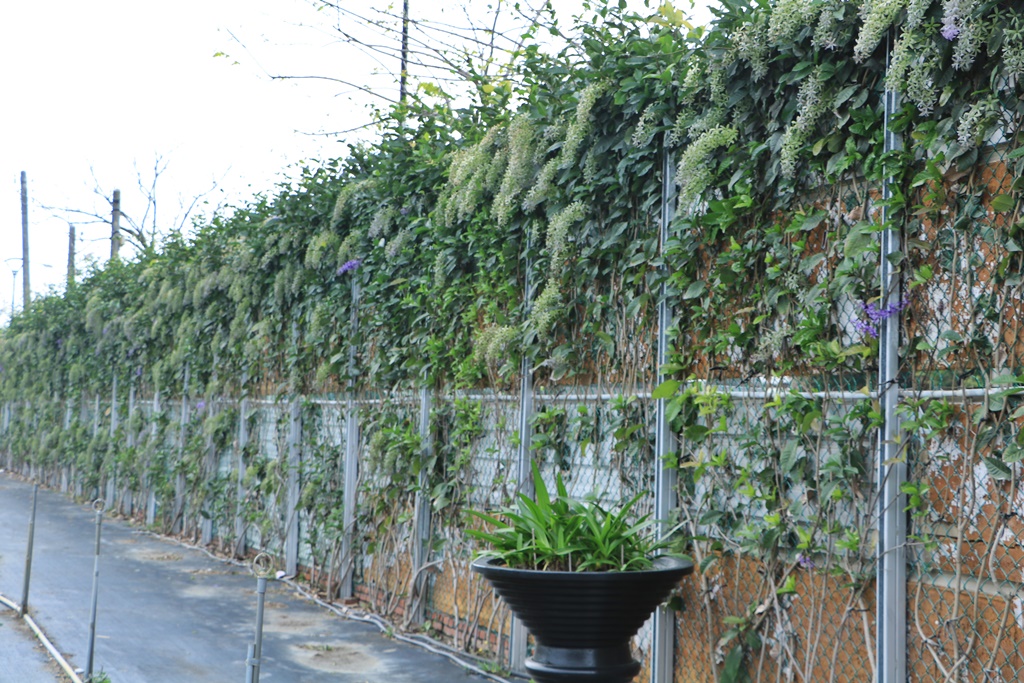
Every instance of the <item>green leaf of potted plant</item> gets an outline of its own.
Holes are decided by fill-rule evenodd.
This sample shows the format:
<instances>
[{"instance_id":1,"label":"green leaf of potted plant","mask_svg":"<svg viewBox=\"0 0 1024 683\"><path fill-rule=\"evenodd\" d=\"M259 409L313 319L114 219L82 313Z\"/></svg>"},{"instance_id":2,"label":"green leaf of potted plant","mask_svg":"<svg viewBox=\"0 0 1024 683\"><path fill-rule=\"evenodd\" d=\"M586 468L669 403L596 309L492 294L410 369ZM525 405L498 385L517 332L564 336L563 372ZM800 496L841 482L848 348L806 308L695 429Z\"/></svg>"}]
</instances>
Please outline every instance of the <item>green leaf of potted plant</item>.
<instances>
[{"instance_id":1,"label":"green leaf of potted plant","mask_svg":"<svg viewBox=\"0 0 1024 683\"><path fill-rule=\"evenodd\" d=\"M641 666L632 656L630 641L651 613L693 568L692 562L680 556L665 554L669 543L659 538L655 522L646 514L632 521L640 495L611 511L593 499L571 499L559 474L556 478L555 496L551 496L535 463L533 469L535 500L520 493L513 505L493 514L471 511L486 527L467 532L487 545L471 566L488 581L535 638L534 654L526 663L527 670L537 683L597 682L626 683L633 680Z\"/></svg>"}]
</instances>

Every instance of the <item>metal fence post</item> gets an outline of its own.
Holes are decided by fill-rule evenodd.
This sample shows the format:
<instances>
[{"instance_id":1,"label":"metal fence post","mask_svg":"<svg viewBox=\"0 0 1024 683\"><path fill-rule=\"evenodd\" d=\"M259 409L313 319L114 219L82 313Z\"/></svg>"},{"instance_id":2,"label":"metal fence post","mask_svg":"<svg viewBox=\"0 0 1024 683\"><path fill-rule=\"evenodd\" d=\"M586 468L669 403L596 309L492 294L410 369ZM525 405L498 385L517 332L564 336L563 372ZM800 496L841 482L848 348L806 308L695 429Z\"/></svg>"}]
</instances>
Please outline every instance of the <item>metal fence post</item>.
<instances>
[{"instance_id":1,"label":"metal fence post","mask_svg":"<svg viewBox=\"0 0 1024 683\"><path fill-rule=\"evenodd\" d=\"M100 408L101 406L99 393L97 393L94 399L92 434L93 439L95 439L99 433L100 423ZM99 486L99 479L97 475L97 485L93 497L98 499L101 498L101 492ZM94 471L96 466L96 462L90 462L89 465ZM98 472L92 472L98 475Z\"/></svg>"},{"instance_id":2,"label":"metal fence post","mask_svg":"<svg viewBox=\"0 0 1024 683\"><path fill-rule=\"evenodd\" d=\"M132 419L135 408L136 398L136 386L134 380L130 380L128 403L126 421L126 443L128 448L133 450L136 446L135 434L132 424ZM121 493L119 509L123 514L132 515L134 508L133 494L129 487L131 479L129 476L124 483L124 487ZM134 457L132 462L135 462Z\"/></svg>"},{"instance_id":3,"label":"metal fence post","mask_svg":"<svg viewBox=\"0 0 1024 683\"><path fill-rule=\"evenodd\" d=\"M61 471L60 489L62 493L67 493L70 487L72 474L70 465L65 458ZM64 432L70 431L73 415L73 409L71 403L71 398L65 399L65 413L63 425Z\"/></svg>"},{"instance_id":4,"label":"metal fence post","mask_svg":"<svg viewBox=\"0 0 1024 683\"><path fill-rule=\"evenodd\" d=\"M248 426L248 412L249 402L248 398L243 398L240 405L240 410L236 456L237 477L236 492L235 537L234 556L239 557L245 556L246 548L246 525L244 517L244 510L245 488L244 484L246 469L244 454L248 444L249 435Z\"/></svg>"},{"instance_id":5,"label":"metal fence post","mask_svg":"<svg viewBox=\"0 0 1024 683\"><path fill-rule=\"evenodd\" d=\"M98 599L100 546L102 520L105 503L101 498L92 503L96 514L94 568L91 599L89 637L85 675L86 680L92 680L94 657L94 652Z\"/></svg>"},{"instance_id":6,"label":"metal fence post","mask_svg":"<svg viewBox=\"0 0 1024 683\"><path fill-rule=\"evenodd\" d=\"M349 374L345 432L346 436L344 484L343 494L344 498L342 550L342 564L339 584L340 596L344 598L352 597L354 593L353 584L355 559L354 536L357 500L359 444L359 423L355 400L356 385L354 380L356 360L356 346L352 342L349 349ZM352 310L350 322L350 338L354 338L358 330L358 318L359 288L353 277L352 284Z\"/></svg>"},{"instance_id":7,"label":"metal fence post","mask_svg":"<svg viewBox=\"0 0 1024 683\"><path fill-rule=\"evenodd\" d=\"M148 436L150 443L156 440L158 433L158 418L161 411L160 398L160 389L158 386L154 392L150 432ZM155 523L157 502L156 493L152 486L147 472L147 486L148 492L147 497L146 520L147 527ZM147 463L147 470L152 469L152 463Z\"/></svg>"},{"instance_id":8,"label":"metal fence post","mask_svg":"<svg viewBox=\"0 0 1024 683\"><path fill-rule=\"evenodd\" d=\"M267 555L262 553L253 559L253 571L257 577L257 610L254 643L249 645L248 657L246 661L247 665L246 683L258 683L261 669L262 642L265 600L268 577L271 571L271 558Z\"/></svg>"},{"instance_id":9,"label":"metal fence post","mask_svg":"<svg viewBox=\"0 0 1024 683\"><path fill-rule=\"evenodd\" d=\"M184 376L181 409L179 425L179 433L177 453L179 462L183 459L185 445L188 415L190 365L186 362L184 370ZM176 476L175 487L175 496L172 529L172 533L180 533L184 528L184 513L186 481L184 473L180 473Z\"/></svg>"},{"instance_id":10,"label":"metal fence post","mask_svg":"<svg viewBox=\"0 0 1024 683\"><path fill-rule=\"evenodd\" d=\"M534 410L534 398L533 394L534 384L533 372L529 358L523 357L521 364L521 374L518 431L517 466L517 491L531 498L534 494L531 462L532 421ZM514 672L523 672L525 668L528 634L524 624L513 615L509 647L509 668ZM532 299L532 261L529 255L530 246L528 241L524 285L526 301L526 315L529 315Z\"/></svg>"},{"instance_id":11,"label":"metal fence post","mask_svg":"<svg viewBox=\"0 0 1024 683\"><path fill-rule=\"evenodd\" d=\"M111 399L109 436L110 438L106 451L106 456L108 460L116 453L117 446L114 441L117 428L118 428L117 377L115 372L113 378L111 392ZM112 467L108 466L108 471L106 481L106 500L116 507L116 489L117 469L116 462Z\"/></svg>"},{"instance_id":12,"label":"metal fence post","mask_svg":"<svg viewBox=\"0 0 1024 683\"><path fill-rule=\"evenodd\" d=\"M29 526L22 595L19 611L19 616L23 616L27 613L34 542L34 532L36 516L39 484L35 483L33 488L32 505Z\"/></svg>"},{"instance_id":13,"label":"metal fence post","mask_svg":"<svg viewBox=\"0 0 1024 683\"><path fill-rule=\"evenodd\" d=\"M671 527L670 517L676 505L677 469L666 464L666 458L673 449L671 428L666 416L666 398L656 400L654 513L659 525L659 534L666 535ZM652 616L653 632L651 678L652 683L668 683L673 680L675 665L674 659L675 641L675 616L672 611L660 606ZM676 199L673 157L668 150L666 133L663 154L660 238L660 254L664 257L671 222L674 216L674 206ZM657 384L664 380L660 368L667 362L668 344L668 329L673 318L667 299L667 286L663 283L661 287L658 308L657 363ZM667 266L661 265L663 272Z\"/></svg>"},{"instance_id":14,"label":"metal fence post","mask_svg":"<svg viewBox=\"0 0 1024 683\"><path fill-rule=\"evenodd\" d=\"M906 679L907 600L906 503L901 488L907 477L907 462L900 458L898 402L899 396L898 379L900 316L893 314L879 323L879 395L883 424L880 428L877 459L878 520L876 614L876 645L878 678L880 683L904 683ZM901 250L899 230L886 229L881 234L880 264L881 294L880 309L899 303L901 270L893 265L889 257ZM885 90L884 148L887 153L899 149L902 143L889 125L897 109L897 92ZM883 201L892 198L891 178L883 183ZM889 218L887 208L883 203L881 218L883 226Z\"/></svg>"},{"instance_id":15,"label":"metal fence post","mask_svg":"<svg viewBox=\"0 0 1024 683\"><path fill-rule=\"evenodd\" d=\"M291 400L288 441L287 500L286 536L285 543L285 570L287 574L294 576L298 571L299 549L299 512L301 453L301 398L295 397Z\"/></svg>"},{"instance_id":16,"label":"metal fence post","mask_svg":"<svg viewBox=\"0 0 1024 683\"><path fill-rule=\"evenodd\" d=\"M430 427L431 393L429 386L423 386L420 393L419 433L421 442L421 451L422 465L419 472L415 500L412 542L412 552L413 570L415 576L411 606L412 612L409 616L410 622L417 624L424 620L424 592L426 583L423 569L427 563L431 521L431 506L428 466L433 450Z\"/></svg>"},{"instance_id":17,"label":"metal fence post","mask_svg":"<svg viewBox=\"0 0 1024 683\"><path fill-rule=\"evenodd\" d=\"M3 422L2 426L5 439L8 436L11 419L11 405L9 402L5 402L3 409ZM11 450L9 442L4 444L4 449L7 455L7 469L11 469Z\"/></svg>"}]
</instances>

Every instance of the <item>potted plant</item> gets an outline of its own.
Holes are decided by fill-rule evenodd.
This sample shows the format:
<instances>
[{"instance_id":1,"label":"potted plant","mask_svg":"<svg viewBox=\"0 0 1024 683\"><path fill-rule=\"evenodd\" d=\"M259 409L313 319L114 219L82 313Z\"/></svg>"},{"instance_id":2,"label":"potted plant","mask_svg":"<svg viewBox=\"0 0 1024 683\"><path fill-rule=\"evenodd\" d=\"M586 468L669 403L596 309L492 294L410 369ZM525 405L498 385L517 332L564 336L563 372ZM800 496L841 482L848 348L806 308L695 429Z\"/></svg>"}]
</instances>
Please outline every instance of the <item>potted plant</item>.
<instances>
[{"instance_id":1,"label":"potted plant","mask_svg":"<svg viewBox=\"0 0 1024 683\"><path fill-rule=\"evenodd\" d=\"M472 569L484 577L534 637L534 652L525 664L528 672L537 683L629 683L642 668L632 656L630 641L657 606L665 600L680 580L694 569L691 560L665 553L668 542L658 539L654 522L648 514L632 521L633 509L641 496L637 496L615 510L607 510L594 500L570 499L560 475L556 477L556 494L551 497L535 463L533 467L535 501L520 493L513 506L492 514L471 511L486 527L467 532L489 546L472 562Z\"/></svg>"}]
</instances>

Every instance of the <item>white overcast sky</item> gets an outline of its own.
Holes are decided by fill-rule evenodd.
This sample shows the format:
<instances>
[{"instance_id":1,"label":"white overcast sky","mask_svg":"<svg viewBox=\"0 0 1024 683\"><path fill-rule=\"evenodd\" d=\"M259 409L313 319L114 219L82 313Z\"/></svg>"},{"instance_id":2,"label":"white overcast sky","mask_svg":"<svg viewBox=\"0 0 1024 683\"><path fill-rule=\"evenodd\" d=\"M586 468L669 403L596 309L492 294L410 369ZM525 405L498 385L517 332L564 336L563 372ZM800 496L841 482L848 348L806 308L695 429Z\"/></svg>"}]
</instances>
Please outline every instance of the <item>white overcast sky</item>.
<instances>
[{"instance_id":1,"label":"white overcast sky","mask_svg":"<svg viewBox=\"0 0 1024 683\"><path fill-rule=\"evenodd\" d=\"M0 323L8 319L13 291L21 309L21 242L20 171L28 173L31 285L36 294L63 285L66 272L69 221L77 224L77 266L80 271L89 257L102 261L109 255L109 225L89 223L91 219L62 209L109 214L109 205L96 191L122 190L122 211L138 221L147 207L137 181L151 182L158 157L166 167L157 184L157 223L163 232L175 227L184 206L216 184L217 189L204 196L210 205L237 204L283 180L286 169L308 159L338 157L357 136L314 135L351 128L369 121L366 105L373 98L333 82L271 79L270 74L333 76L369 86L393 97L395 88L379 64L339 42L331 26L346 19L316 9L310 0L92 0L49 0L45 2L6 2L0 14L0 62L2 90L0 117ZM462 3L410 0L411 16L435 16ZM339 1L357 11L388 8L386 0ZM690 14L697 23L707 22L708 11L700 6ZM554 0L555 6L575 7L580 0Z\"/></svg>"}]
</instances>

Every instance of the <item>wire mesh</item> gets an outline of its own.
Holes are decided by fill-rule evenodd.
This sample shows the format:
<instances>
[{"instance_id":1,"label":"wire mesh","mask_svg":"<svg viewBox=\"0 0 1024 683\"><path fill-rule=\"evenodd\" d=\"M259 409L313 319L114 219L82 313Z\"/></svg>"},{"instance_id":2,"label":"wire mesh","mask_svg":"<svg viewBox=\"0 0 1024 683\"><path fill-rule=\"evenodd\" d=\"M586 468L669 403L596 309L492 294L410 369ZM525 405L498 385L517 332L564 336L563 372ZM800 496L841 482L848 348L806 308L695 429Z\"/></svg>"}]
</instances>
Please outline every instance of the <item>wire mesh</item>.
<instances>
[{"instance_id":1,"label":"wire mesh","mask_svg":"<svg viewBox=\"0 0 1024 683\"><path fill-rule=\"evenodd\" d=\"M996 129L977 153L977 162L964 167L924 158L916 202L920 218L910 226L915 247L909 254L913 277L905 299L903 352L904 424L913 468L908 493L912 524L911 582L908 591L910 681L926 683L934 681L1014 681L1024 676L1024 661L1019 654L1024 643L1024 613L1022 609L1024 552L1020 544L1022 499L1019 489L1022 403L1021 289L1023 266L1019 242L1019 208L1012 194L1019 186L1021 152L1013 126Z\"/></svg>"}]
</instances>

